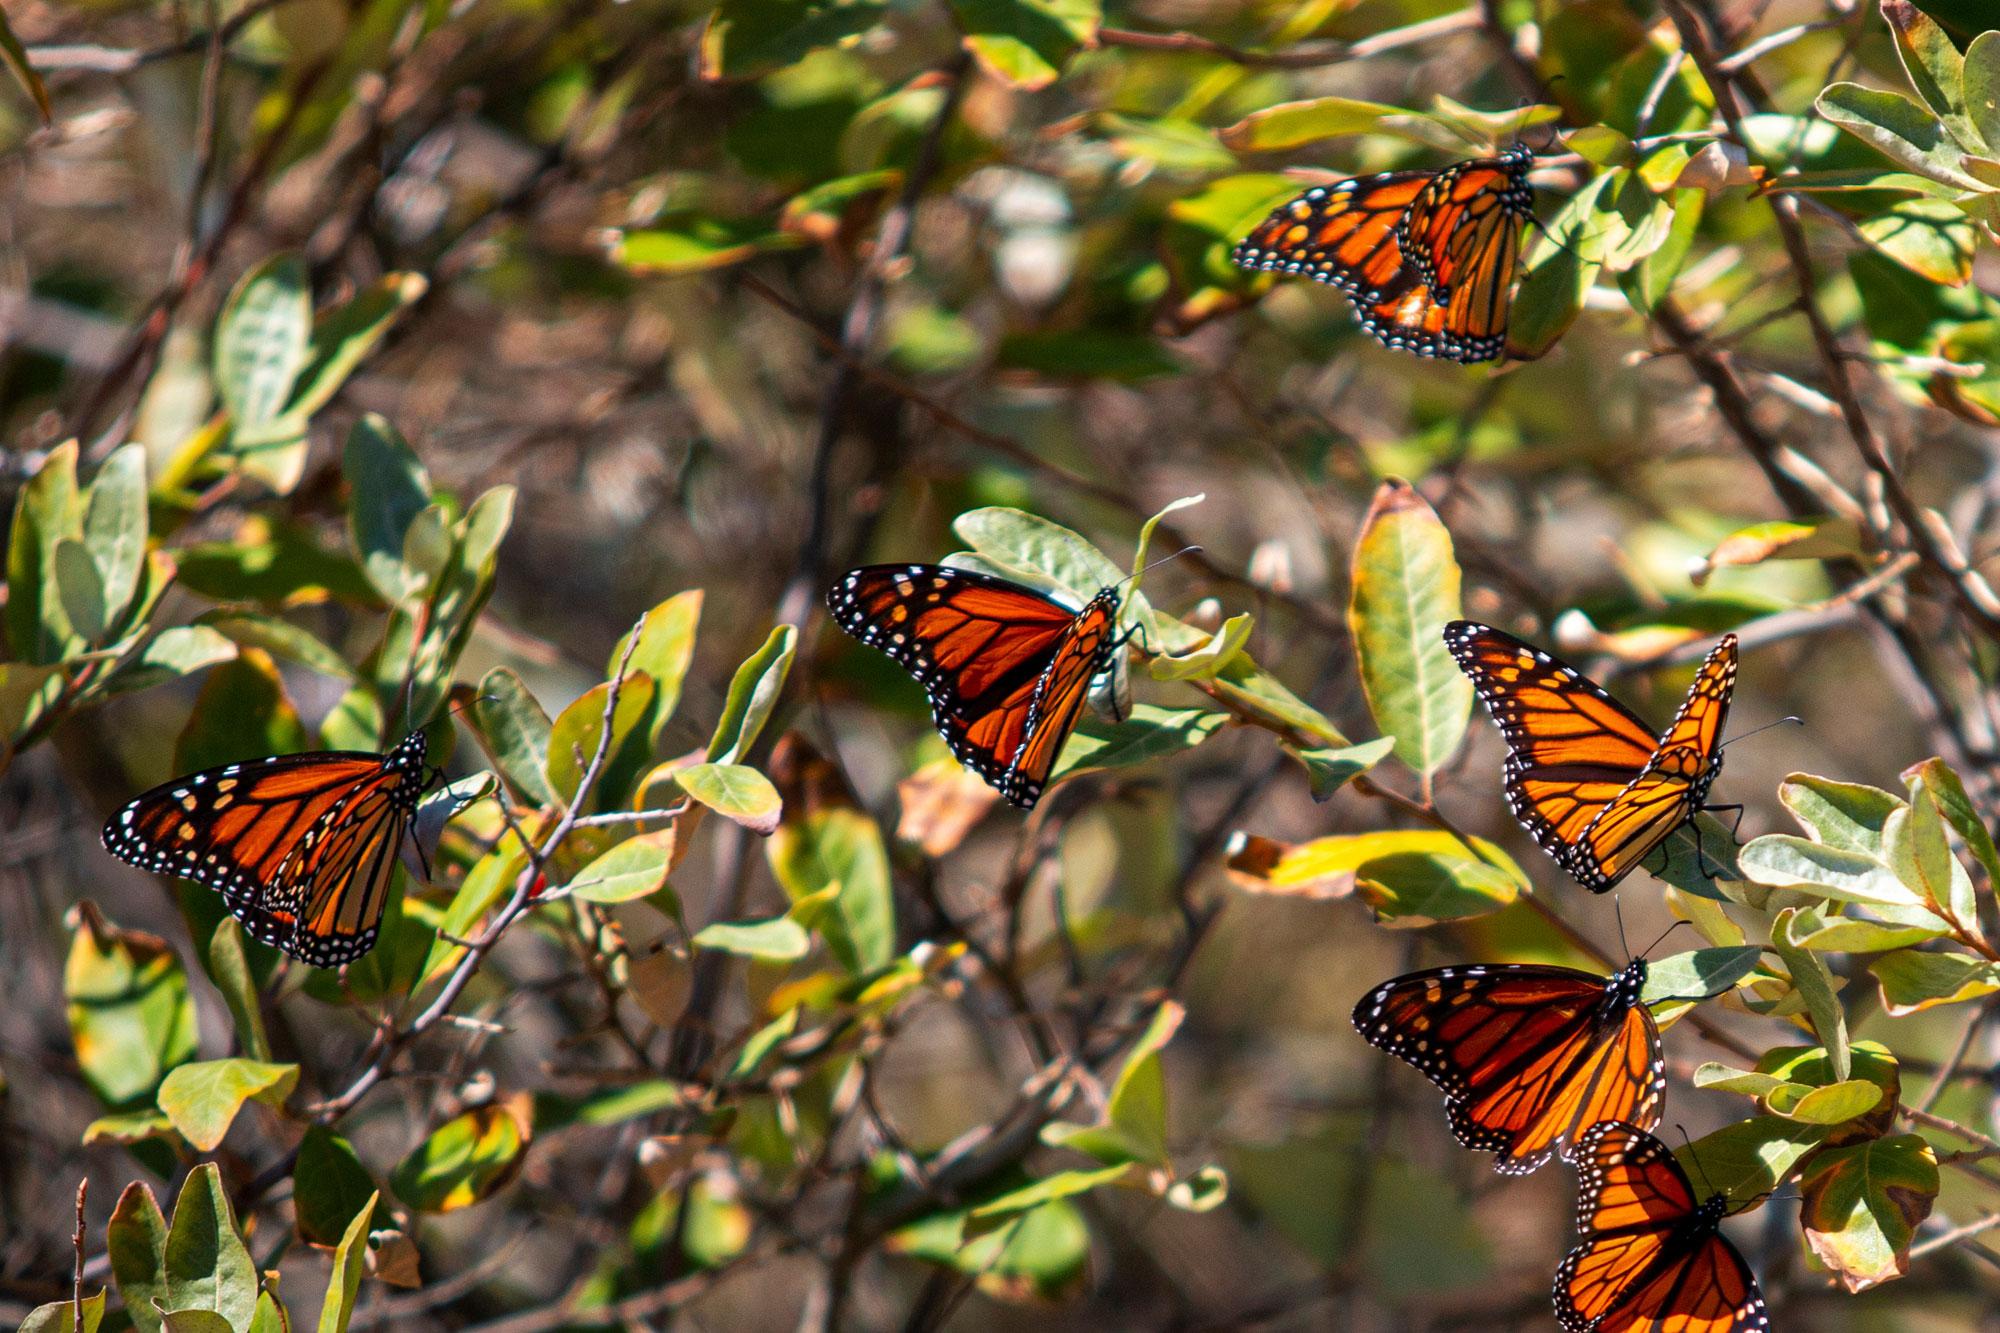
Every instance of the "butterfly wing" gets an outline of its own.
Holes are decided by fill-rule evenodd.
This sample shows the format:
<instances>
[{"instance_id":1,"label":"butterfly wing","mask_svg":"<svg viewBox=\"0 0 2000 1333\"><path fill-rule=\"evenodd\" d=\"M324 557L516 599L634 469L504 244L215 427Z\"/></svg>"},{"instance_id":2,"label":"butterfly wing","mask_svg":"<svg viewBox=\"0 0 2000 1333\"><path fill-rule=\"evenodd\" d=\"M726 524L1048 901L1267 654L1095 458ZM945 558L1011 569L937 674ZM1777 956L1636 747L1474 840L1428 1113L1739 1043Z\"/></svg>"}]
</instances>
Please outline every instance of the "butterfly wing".
<instances>
[{"instance_id":1,"label":"butterfly wing","mask_svg":"<svg viewBox=\"0 0 2000 1333\"><path fill-rule=\"evenodd\" d=\"M1010 730L1019 715L1021 738L999 784L1002 794L1022 808L1032 807L1039 798L1056 761L1080 717L1094 678L1100 673L1115 650L1113 632L1119 596L1114 590L1105 590L1078 614L1058 645L1049 666L1036 681L1023 716L1015 700L1005 710L1000 730Z\"/></svg>"},{"instance_id":2,"label":"butterfly wing","mask_svg":"<svg viewBox=\"0 0 2000 1333\"><path fill-rule=\"evenodd\" d=\"M1579 1244L1567 1254L1558 1270L1553 1295L1559 1324L1575 1333L1636 1333L1673 1328L1678 1333L1745 1333L1770 1327L1763 1302L1747 1263L1716 1227L1724 1212L1718 1199L1698 1206L1690 1183L1669 1150L1653 1136L1627 1124L1608 1123L1587 1132L1577 1146Z\"/></svg>"},{"instance_id":3,"label":"butterfly wing","mask_svg":"<svg viewBox=\"0 0 2000 1333\"><path fill-rule=\"evenodd\" d=\"M416 731L387 755L362 752L312 752L274 757L205 770L156 787L127 804L106 823L103 844L117 857L143 869L185 878L222 893L225 904L253 937L317 966L334 966L364 952L372 943L386 885L365 879L359 904L344 899L336 916L354 927L322 947L301 915L314 906L314 876L301 873L306 866L339 868L342 854L373 849L373 839L355 842L356 832L394 833L386 854L391 863L425 784L424 734ZM377 827L376 806L385 805L399 816Z\"/></svg>"},{"instance_id":4,"label":"butterfly wing","mask_svg":"<svg viewBox=\"0 0 2000 1333\"><path fill-rule=\"evenodd\" d=\"M1420 170L1393 172L1351 179L1309 190L1273 211L1232 252L1233 261L1244 268L1305 276L1336 287L1361 303L1389 286L1406 271L1397 233L1404 213L1436 173Z\"/></svg>"},{"instance_id":5,"label":"butterfly wing","mask_svg":"<svg viewBox=\"0 0 2000 1333\"><path fill-rule=\"evenodd\" d=\"M1035 591L994 577L944 566L884 565L852 570L827 596L832 616L849 633L888 654L926 687L938 729L958 759L1023 808L1032 807L1095 676L1113 651L1109 632L1119 598L1109 589L1078 613Z\"/></svg>"},{"instance_id":6,"label":"butterfly wing","mask_svg":"<svg viewBox=\"0 0 2000 1333\"><path fill-rule=\"evenodd\" d=\"M1640 774L1593 818L1581 838L1574 858L1587 875L1577 875L1590 888L1593 879L1608 887L1632 869L1675 831L1698 813L1722 764L1721 735L1733 690L1738 658L1737 639L1729 634L1710 653L1697 674L1685 702Z\"/></svg>"},{"instance_id":7,"label":"butterfly wing","mask_svg":"<svg viewBox=\"0 0 2000 1333\"><path fill-rule=\"evenodd\" d=\"M1536 842L1582 881L1574 848L1598 815L1645 771L1657 747L1657 738L1636 716L1569 665L1505 632L1472 622L1455 621L1445 627L1445 643L1474 685L1509 747L1504 786L1511 811Z\"/></svg>"},{"instance_id":8,"label":"butterfly wing","mask_svg":"<svg viewBox=\"0 0 2000 1333\"><path fill-rule=\"evenodd\" d=\"M1533 214L1533 193L1526 176L1533 159L1525 148L1517 148L1498 157L1460 162L1437 172L1410 203L1399 224L1399 242L1408 265L1442 302L1452 304L1460 289L1484 276L1499 278L1504 328L1504 293L1511 284L1521 225Z\"/></svg>"},{"instance_id":9,"label":"butterfly wing","mask_svg":"<svg viewBox=\"0 0 2000 1333\"><path fill-rule=\"evenodd\" d=\"M1595 1124L1616 1119L1656 1125L1665 1088L1658 1032L1649 1011L1637 1001L1645 966L1639 962L1610 979L1566 968L1526 965L1439 968L1398 977L1366 995L1353 1012L1355 1027L1373 1044L1412 1064L1446 1094L1448 1122L1462 1145L1497 1154L1496 1169L1507 1175L1533 1171Z\"/></svg>"}]
</instances>

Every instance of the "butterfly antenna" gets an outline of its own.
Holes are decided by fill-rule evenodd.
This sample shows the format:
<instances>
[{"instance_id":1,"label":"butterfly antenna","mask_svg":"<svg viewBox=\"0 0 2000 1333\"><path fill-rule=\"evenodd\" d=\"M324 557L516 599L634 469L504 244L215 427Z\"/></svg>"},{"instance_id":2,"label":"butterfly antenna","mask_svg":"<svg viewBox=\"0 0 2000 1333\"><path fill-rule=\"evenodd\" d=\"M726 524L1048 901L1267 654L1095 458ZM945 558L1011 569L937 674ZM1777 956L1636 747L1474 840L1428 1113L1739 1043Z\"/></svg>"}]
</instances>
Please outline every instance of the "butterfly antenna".
<instances>
[{"instance_id":1,"label":"butterfly antenna","mask_svg":"<svg viewBox=\"0 0 2000 1333\"><path fill-rule=\"evenodd\" d=\"M1803 718L1793 715L1789 715L1774 721L1740 734L1722 742L1718 748L1726 749L1730 745L1786 724L1796 724L1803 725Z\"/></svg>"},{"instance_id":2,"label":"butterfly antenna","mask_svg":"<svg viewBox=\"0 0 2000 1333\"><path fill-rule=\"evenodd\" d=\"M1695 1167L1710 1195L1724 1194L1724 1191L1718 1190L1707 1176L1698 1154L1693 1152L1691 1139L1684 1126L1677 1122L1675 1128L1680 1134L1688 1151L1688 1157Z\"/></svg>"},{"instance_id":3,"label":"butterfly antenna","mask_svg":"<svg viewBox=\"0 0 2000 1333\"><path fill-rule=\"evenodd\" d=\"M1617 926L1621 948L1628 962L1632 957L1626 938L1622 917L1622 903L1618 895L1614 892L1613 896L1614 910L1614 916Z\"/></svg>"},{"instance_id":4,"label":"butterfly antenna","mask_svg":"<svg viewBox=\"0 0 2000 1333\"><path fill-rule=\"evenodd\" d=\"M1676 920L1651 943L1644 952L1647 957L1676 930L1684 926L1688 926L1692 924L1685 920Z\"/></svg>"},{"instance_id":5,"label":"butterfly antenna","mask_svg":"<svg viewBox=\"0 0 2000 1333\"><path fill-rule=\"evenodd\" d=\"M1120 584L1137 581L1146 573L1155 568L1190 554L1202 552L1203 548L1197 544L1190 544L1168 555L1153 559L1139 569L1120 580Z\"/></svg>"}]
</instances>

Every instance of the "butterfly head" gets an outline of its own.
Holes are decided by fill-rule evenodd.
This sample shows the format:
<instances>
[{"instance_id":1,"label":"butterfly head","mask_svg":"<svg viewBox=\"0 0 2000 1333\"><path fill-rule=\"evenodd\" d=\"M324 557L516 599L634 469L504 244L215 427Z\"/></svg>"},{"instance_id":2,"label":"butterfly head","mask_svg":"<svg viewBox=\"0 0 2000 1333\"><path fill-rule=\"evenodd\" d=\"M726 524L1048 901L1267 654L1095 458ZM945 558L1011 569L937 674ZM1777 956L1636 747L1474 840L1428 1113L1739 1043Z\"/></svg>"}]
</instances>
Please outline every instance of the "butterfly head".
<instances>
[{"instance_id":1,"label":"butterfly head","mask_svg":"<svg viewBox=\"0 0 2000 1333\"><path fill-rule=\"evenodd\" d=\"M1642 957L1634 959L1607 979L1606 989L1615 1006L1622 1011L1637 1007L1640 1003L1648 973L1646 960Z\"/></svg>"}]
</instances>

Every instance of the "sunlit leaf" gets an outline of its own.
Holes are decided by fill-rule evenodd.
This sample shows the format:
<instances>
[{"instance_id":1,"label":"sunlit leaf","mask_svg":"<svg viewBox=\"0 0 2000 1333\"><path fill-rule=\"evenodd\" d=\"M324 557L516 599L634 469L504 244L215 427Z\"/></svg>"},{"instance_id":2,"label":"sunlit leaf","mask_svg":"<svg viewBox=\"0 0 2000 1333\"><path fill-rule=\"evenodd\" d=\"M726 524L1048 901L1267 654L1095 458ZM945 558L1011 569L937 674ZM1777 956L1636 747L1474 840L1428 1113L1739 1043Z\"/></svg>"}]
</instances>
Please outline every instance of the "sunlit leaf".
<instances>
[{"instance_id":1,"label":"sunlit leaf","mask_svg":"<svg viewBox=\"0 0 2000 1333\"><path fill-rule=\"evenodd\" d=\"M1882 956L1867 966L1879 985L1883 1007L1889 1014L1899 1016L1940 1005L1959 1003L2000 992L2000 965L1964 954L1902 950Z\"/></svg>"},{"instance_id":2,"label":"sunlit leaf","mask_svg":"<svg viewBox=\"0 0 2000 1333\"><path fill-rule=\"evenodd\" d=\"M1448 759L1465 731L1474 697L1471 681L1457 666L1442 639L1445 625L1461 616L1460 575L1450 535L1427 502L1408 483L1392 479L1378 488L1354 547L1348 620L1354 638L1357 666L1370 708L1381 734L1394 737L1395 754L1413 770L1428 776Z\"/></svg>"},{"instance_id":3,"label":"sunlit leaf","mask_svg":"<svg viewBox=\"0 0 2000 1333\"><path fill-rule=\"evenodd\" d=\"M472 1109L443 1124L397 1165L390 1177L391 1189L404 1203L421 1212L449 1212L474 1205L502 1189L518 1171L529 1140L529 1128L509 1105L497 1103ZM364 1218L355 1223L365 1237Z\"/></svg>"},{"instance_id":4,"label":"sunlit leaf","mask_svg":"<svg viewBox=\"0 0 2000 1333\"><path fill-rule=\"evenodd\" d=\"M180 1133L201 1151L212 1151L221 1143L244 1103L254 1098L278 1109L297 1084L299 1069L296 1064L276 1064L244 1059L226 1059L180 1065L168 1074L159 1088L158 1103Z\"/></svg>"},{"instance_id":5,"label":"sunlit leaf","mask_svg":"<svg viewBox=\"0 0 2000 1333\"><path fill-rule=\"evenodd\" d=\"M123 1106L151 1095L167 1072L195 1054L195 1016L185 971L166 941L154 935L112 927L88 899L72 910L74 935L63 975L68 1018L77 1061L86 1080L108 1106Z\"/></svg>"},{"instance_id":6,"label":"sunlit leaf","mask_svg":"<svg viewBox=\"0 0 2000 1333\"><path fill-rule=\"evenodd\" d=\"M965 45L984 70L1005 83L1026 90L1040 89L1056 80L1070 56L1080 48L1094 45L1102 15L1100 0L950 0Z\"/></svg>"},{"instance_id":7,"label":"sunlit leaf","mask_svg":"<svg viewBox=\"0 0 2000 1333\"><path fill-rule=\"evenodd\" d=\"M216 1164L205 1161L195 1167L182 1184L164 1246L165 1296L160 1305L169 1310L206 1310L219 1315L233 1327L244 1327L252 1318L259 1290L258 1273L235 1223L233 1209Z\"/></svg>"},{"instance_id":8,"label":"sunlit leaf","mask_svg":"<svg viewBox=\"0 0 2000 1333\"><path fill-rule=\"evenodd\" d=\"M1852 1293L1905 1274L1915 1231L1930 1213L1940 1187L1936 1153L1920 1135L1906 1134L1826 1150L1816 1156L1801 1181L1801 1220L1809 1247Z\"/></svg>"},{"instance_id":9,"label":"sunlit leaf","mask_svg":"<svg viewBox=\"0 0 2000 1333\"><path fill-rule=\"evenodd\" d=\"M669 829L627 839L593 860L572 879L568 888L579 898L596 903L617 903L644 897L657 891L666 881L671 864L675 834Z\"/></svg>"},{"instance_id":10,"label":"sunlit leaf","mask_svg":"<svg viewBox=\"0 0 2000 1333\"><path fill-rule=\"evenodd\" d=\"M317 1333L346 1333L355 1307L368 1250L369 1226L377 1196L372 1194L365 1206L357 1212L342 1236L336 1249L317 1327Z\"/></svg>"},{"instance_id":11,"label":"sunlit leaf","mask_svg":"<svg viewBox=\"0 0 2000 1333\"><path fill-rule=\"evenodd\" d=\"M767 777L753 768L738 764L697 764L676 770L676 780L688 795L710 809L758 833L768 835L778 827L781 809L779 793Z\"/></svg>"}]
</instances>

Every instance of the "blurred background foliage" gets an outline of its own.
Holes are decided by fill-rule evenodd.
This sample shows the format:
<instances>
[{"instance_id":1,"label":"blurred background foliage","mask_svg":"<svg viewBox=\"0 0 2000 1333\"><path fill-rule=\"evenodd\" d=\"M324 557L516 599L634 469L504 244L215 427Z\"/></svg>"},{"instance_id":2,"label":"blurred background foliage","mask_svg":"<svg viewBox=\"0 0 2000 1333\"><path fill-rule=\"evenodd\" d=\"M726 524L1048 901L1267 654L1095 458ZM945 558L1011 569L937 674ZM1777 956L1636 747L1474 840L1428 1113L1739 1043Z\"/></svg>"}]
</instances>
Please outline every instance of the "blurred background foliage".
<instances>
[{"instance_id":1,"label":"blurred background foliage","mask_svg":"<svg viewBox=\"0 0 2000 1333\"><path fill-rule=\"evenodd\" d=\"M1358 1040L1346 1016L1364 990L1406 967L1485 958L1616 965L1680 917L1664 978L1730 992L1669 1029L1670 1109L1715 1187L1774 1200L1732 1225L1786 1329L1988 1328L2000 1288L1995 915L1996 540L2000 35L1978 0L924 0L626 0L8 0L0 49L0 430L10 526L0 690L0 1316L55 1327L321 1327L1546 1328L1548 1280L1570 1234L1570 1172L1503 1181L1450 1141L1431 1090ZM1682 844L1663 878L1627 881L1620 922L1527 843L1498 800L1500 744L1441 662L1435 627L1461 612L1546 641L1662 722L1716 633L1737 629L1746 652L1732 730L1802 716L1733 750L1715 796L1748 806L1730 873L1711 884ZM945 759L916 685L826 624L820 594L850 563L973 554L1087 595L1122 572L1148 518L1194 495L1149 533L1155 554L1195 541L1128 609L1170 659L1134 668L1135 718L1079 733L1062 783L1025 822ZM311 973L244 939L212 893L129 872L97 848L100 821L138 788L196 766L316 745L377 749L425 723L456 784L419 822L433 880L406 880L376 949L342 975ZM1540 215L1502 371L1426 363L1373 345L1332 290L1233 270L1228 248L1268 208L1314 181L1471 155L1521 139L1539 152Z\"/></svg>"}]
</instances>

